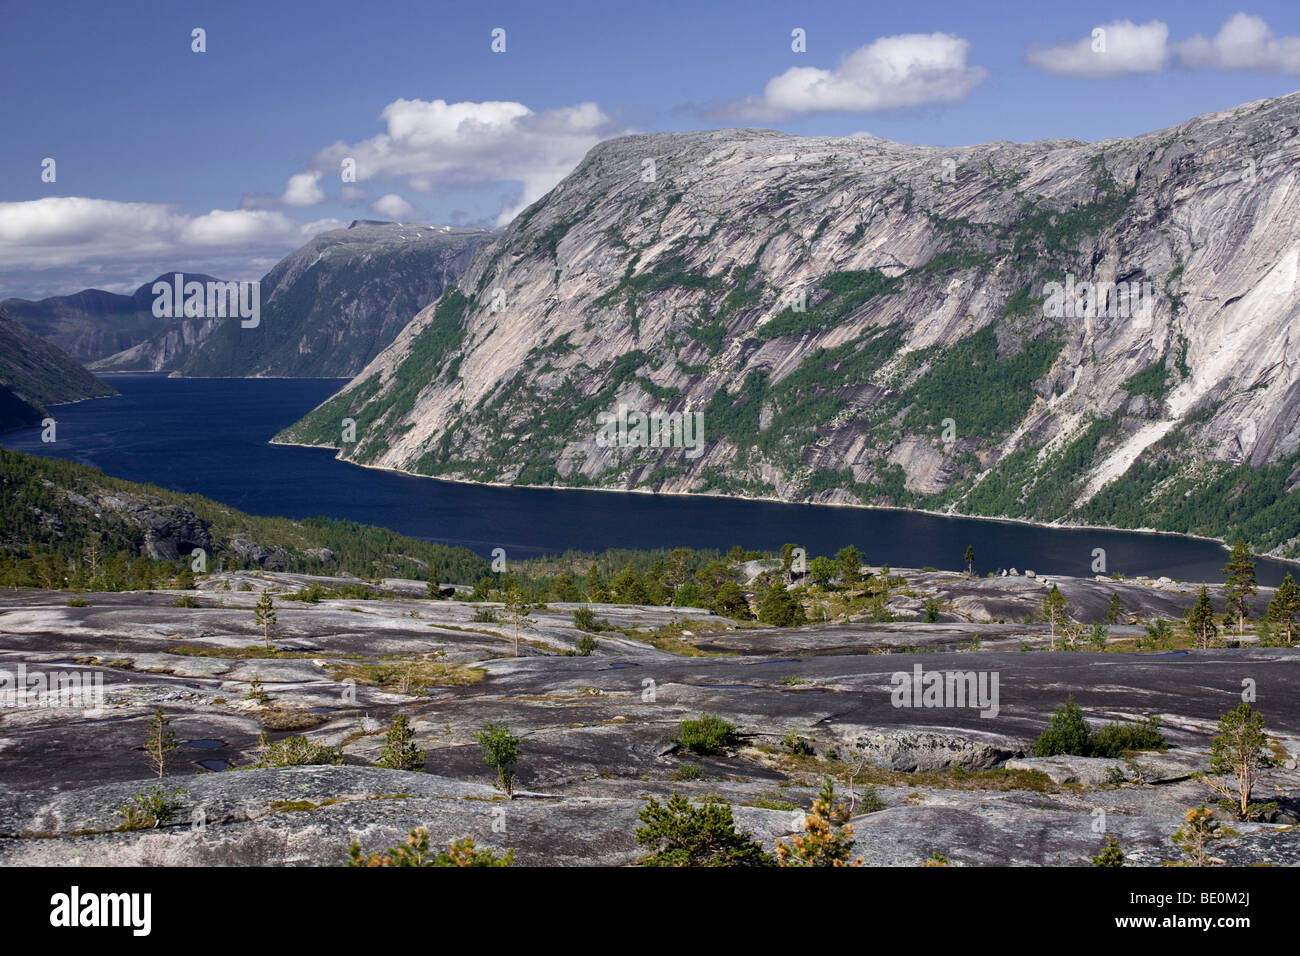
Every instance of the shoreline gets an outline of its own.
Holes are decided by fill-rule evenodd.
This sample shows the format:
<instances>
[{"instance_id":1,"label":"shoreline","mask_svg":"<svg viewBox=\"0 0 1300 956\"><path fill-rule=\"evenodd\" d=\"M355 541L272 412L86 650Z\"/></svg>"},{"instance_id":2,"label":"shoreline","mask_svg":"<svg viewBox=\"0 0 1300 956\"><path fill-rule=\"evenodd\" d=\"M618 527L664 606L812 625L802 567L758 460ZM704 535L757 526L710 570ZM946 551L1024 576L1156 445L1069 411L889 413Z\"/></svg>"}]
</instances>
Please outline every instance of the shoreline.
<instances>
[{"instance_id":1,"label":"shoreline","mask_svg":"<svg viewBox=\"0 0 1300 956\"><path fill-rule=\"evenodd\" d=\"M1192 533L1147 529L1124 528L1115 526L1045 522L1021 518L975 515L918 508L826 502L791 501L765 496L740 496L709 492L658 491L638 488L633 489L524 484L451 478L421 474L404 469L359 463L342 457L338 446L304 443L271 438L267 444L334 451L334 459L357 467L435 481L484 487L517 488L557 491L652 495L694 498L717 498L739 501L755 501L799 507L836 508L921 514L939 518L994 522L1055 531L1103 531L1124 534L1161 536L1187 539L1216 544L1227 554L1232 548L1225 539ZM1256 557L1300 568L1300 559L1252 553Z\"/></svg>"}]
</instances>

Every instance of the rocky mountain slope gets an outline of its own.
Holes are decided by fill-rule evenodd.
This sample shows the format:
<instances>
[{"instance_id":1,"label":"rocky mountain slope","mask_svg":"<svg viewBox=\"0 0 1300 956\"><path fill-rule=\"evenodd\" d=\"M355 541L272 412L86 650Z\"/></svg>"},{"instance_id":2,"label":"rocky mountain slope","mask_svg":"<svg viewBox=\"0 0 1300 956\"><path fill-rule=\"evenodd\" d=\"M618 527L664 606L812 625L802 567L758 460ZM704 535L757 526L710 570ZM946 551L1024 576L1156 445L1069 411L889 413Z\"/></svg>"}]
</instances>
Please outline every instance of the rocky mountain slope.
<instances>
[{"instance_id":1,"label":"rocky mountain slope","mask_svg":"<svg viewBox=\"0 0 1300 956\"><path fill-rule=\"evenodd\" d=\"M408 538L386 529L325 518L297 520L252 516L204 497L118 479L78 463L29 455L0 448L0 578L9 586L25 586L33 576L47 586L66 586L70 571L84 571L88 553L97 552L100 562L147 560L163 562L189 561L195 548L202 548L214 565L300 570L328 570L339 575L430 574L447 580L472 581L487 573L488 563L469 550Z\"/></svg>"},{"instance_id":2,"label":"rocky mountain slope","mask_svg":"<svg viewBox=\"0 0 1300 956\"><path fill-rule=\"evenodd\" d=\"M469 263L475 251L492 239L492 233L480 229L357 221L347 228L320 234L280 262L261 280L261 317L256 329L225 319L188 319L94 365L99 370L171 370L181 375L203 377L340 377L354 375L385 347L422 307L433 301Z\"/></svg>"},{"instance_id":3,"label":"rocky mountain slope","mask_svg":"<svg viewBox=\"0 0 1300 956\"><path fill-rule=\"evenodd\" d=\"M869 137L802 138L762 129L632 136L599 144L567 179L529 209L340 393L280 436L282 440L338 446L343 457L368 465L471 480L758 495L794 500L908 506L975 514L1246 536L1257 549L1295 555L1300 531L1300 369L1292 340L1300 265L1300 93L1199 117L1179 126L1129 139L988 144L954 149L901 145ZM647 447L634 426L612 442L599 426L622 405L638 413L702 412L703 449ZM356 442L343 443L342 419L357 422Z\"/></svg>"},{"instance_id":4,"label":"rocky mountain slope","mask_svg":"<svg viewBox=\"0 0 1300 956\"><path fill-rule=\"evenodd\" d=\"M37 425L46 415L45 405L79 401L87 398L113 395L116 391L89 372L60 349L38 337L0 310L0 430Z\"/></svg>"},{"instance_id":5,"label":"rocky mountain slope","mask_svg":"<svg viewBox=\"0 0 1300 956\"><path fill-rule=\"evenodd\" d=\"M173 273L166 273L142 285L128 296L95 289L83 290L71 295L53 297L35 301L13 298L0 301L0 308L36 335L54 344L80 362L92 362L128 348L159 333L160 327L187 329L177 333L184 339L193 339L195 320L161 319L153 315L153 286L156 281L172 282ZM213 277L202 274L186 274L187 280L210 282Z\"/></svg>"}]
</instances>

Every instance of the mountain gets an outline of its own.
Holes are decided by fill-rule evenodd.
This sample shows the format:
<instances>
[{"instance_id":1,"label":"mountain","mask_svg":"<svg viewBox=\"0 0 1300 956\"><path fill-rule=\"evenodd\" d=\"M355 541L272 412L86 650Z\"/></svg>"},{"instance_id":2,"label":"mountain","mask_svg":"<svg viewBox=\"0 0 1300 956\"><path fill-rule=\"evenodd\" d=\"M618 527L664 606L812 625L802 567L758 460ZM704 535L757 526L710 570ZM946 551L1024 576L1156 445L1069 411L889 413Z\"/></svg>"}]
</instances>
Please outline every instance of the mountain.
<instances>
[{"instance_id":1,"label":"mountain","mask_svg":"<svg viewBox=\"0 0 1300 956\"><path fill-rule=\"evenodd\" d=\"M763 496L787 500L916 507L946 512L1247 537L1260 551L1300 554L1300 342L1295 342L1300 264L1300 99L1300 92L1199 117L1176 127L1127 139L996 143L952 149L896 144L872 137L804 138L762 129L630 136L601 143L561 184L529 208L341 392L281 434L279 440L340 447L340 457L373 466L466 480ZM622 405L634 411L702 413L703 448L620 447L600 425ZM339 441L344 417L356 420L356 442Z\"/></svg>"},{"instance_id":2,"label":"mountain","mask_svg":"<svg viewBox=\"0 0 1300 956\"><path fill-rule=\"evenodd\" d=\"M165 570L168 578L176 573L178 558L188 564L194 547L206 550L213 571L219 566L258 568L372 576L432 576L442 581L472 582L487 574L488 563L468 549L412 539L382 528L321 517L301 520L252 516L207 498L121 480L79 463L30 455L0 448L0 563L10 575L6 586L63 587L90 550L118 566L114 590L129 576L123 561L172 562ZM138 579L135 587L154 586Z\"/></svg>"},{"instance_id":3,"label":"mountain","mask_svg":"<svg viewBox=\"0 0 1300 956\"><path fill-rule=\"evenodd\" d=\"M72 295L53 297L35 301L16 298L0 300L0 308L32 332L66 352L80 362L92 362L130 347L157 334L161 325L179 324L178 320L159 319L153 315L153 286L156 281L172 282L173 273L165 273L154 280L143 284L129 296L88 288ZM186 274L186 280L210 282L212 277L200 274Z\"/></svg>"},{"instance_id":4,"label":"mountain","mask_svg":"<svg viewBox=\"0 0 1300 956\"><path fill-rule=\"evenodd\" d=\"M447 284L466 268L476 250L491 240L493 233L478 229L355 220L348 228L322 233L278 263L261 281L260 325L250 329L228 319L188 319L93 365L97 370L169 370L185 377L341 377L354 375L382 350L420 309L437 298Z\"/></svg>"},{"instance_id":5,"label":"mountain","mask_svg":"<svg viewBox=\"0 0 1300 956\"><path fill-rule=\"evenodd\" d=\"M117 394L115 390L98 379L60 349L36 336L0 309L0 430L37 425L47 415L45 405L71 402Z\"/></svg>"}]
</instances>

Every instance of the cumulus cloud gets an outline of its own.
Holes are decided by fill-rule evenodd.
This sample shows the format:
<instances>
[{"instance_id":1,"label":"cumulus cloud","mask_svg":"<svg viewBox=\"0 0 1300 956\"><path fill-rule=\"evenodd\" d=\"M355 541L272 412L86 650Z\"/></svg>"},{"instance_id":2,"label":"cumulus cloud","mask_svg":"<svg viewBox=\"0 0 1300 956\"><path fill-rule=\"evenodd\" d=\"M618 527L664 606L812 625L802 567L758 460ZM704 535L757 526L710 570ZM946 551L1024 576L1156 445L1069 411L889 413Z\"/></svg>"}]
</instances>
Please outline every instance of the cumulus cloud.
<instances>
[{"instance_id":1,"label":"cumulus cloud","mask_svg":"<svg viewBox=\"0 0 1300 956\"><path fill-rule=\"evenodd\" d=\"M624 132L592 102L537 112L518 102L498 101L448 103L443 100L431 101L400 99L388 104L379 115L386 131L353 145L340 141L318 152L308 164L311 175L337 175L345 158L354 160L357 182L403 180L414 191L438 196L458 188L474 188L503 183L517 184L517 198L502 211L499 221L504 223L559 182L601 140Z\"/></svg>"},{"instance_id":2,"label":"cumulus cloud","mask_svg":"<svg viewBox=\"0 0 1300 956\"><path fill-rule=\"evenodd\" d=\"M1211 40L1199 34L1176 45L1179 64L1189 68L1220 70L1242 70L1286 74L1300 74L1300 36L1275 37L1269 25L1261 18L1239 12L1227 20Z\"/></svg>"},{"instance_id":3,"label":"cumulus cloud","mask_svg":"<svg viewBox=\"0 0 1300 956\"><path fill-rule=\"evenodd\" d=\"M295 174L291 176L281 197L281 202L290 206L307 206L319 204L326 199L326 195L318 184L322 174L319 170Z\"/></svg>"},{"instance_id":4,"label":"cumulus cloud","mask_svg":"<svg viewBox=\"0 0 1300 956\"><path fill-rule=\"evenodd\" d=\"M400 221L405 220L411 220L417 217L417 212L412 205L399 195L394 193L389 193L380 197L370 204L371 211L391 219Z\"/></svg>"},{"instance_id":5,"label":"cumulus cloud","mask_svg":"<svg viewBox=\"0 0 1300 956\"><path fill-rule=\"evenodd\" d=\"M166 268L186 268L231 278L257 278L265 270L253 271L261 261L277 259L319 232L347 225L331 218L304 224L280 212L263 210L214 210L199 216L185 215L164 204L124 202L82 197L49 197L24 202L0 202L0 286L16 294L51 294L43 289L55 283L58 292L70 292L87 285L103 285L94 278L101 274L120 286L126 276L139 276L141 281Z\"/></svg>"},{"instance_id":6,"label":"cumulus cloud","mask_svg":"<svg viewBox=\"0 0 1300 956\"><path fill-rule=\"evenodd\" d=\"M1161 71L1169 55L1168 26L1157 19L1139 26L1125 18L1095 27L1091 35L1074 42L1032 50L1026 56L1030 64L1047 72L1076 77L1101 78L1138 73L1152 73Z\"/></svg>"},{"instance_id":7,"label":"cumulus cloud","mask_svg":"<svg viewBox=\"0 0 1300 956\"><path fill-rule=\"evenodd\" d=\"M713 118L752 121L773 121L795 115L825 112L878 112L935 103L952 103L964 99L985 79L987 72L984 67L968 65L969 41L949 33L884 36L844 56L833 70L810 67L794 67L768 81L762 94L726 104L710 112Z\"/></svg>"}]
</instances>

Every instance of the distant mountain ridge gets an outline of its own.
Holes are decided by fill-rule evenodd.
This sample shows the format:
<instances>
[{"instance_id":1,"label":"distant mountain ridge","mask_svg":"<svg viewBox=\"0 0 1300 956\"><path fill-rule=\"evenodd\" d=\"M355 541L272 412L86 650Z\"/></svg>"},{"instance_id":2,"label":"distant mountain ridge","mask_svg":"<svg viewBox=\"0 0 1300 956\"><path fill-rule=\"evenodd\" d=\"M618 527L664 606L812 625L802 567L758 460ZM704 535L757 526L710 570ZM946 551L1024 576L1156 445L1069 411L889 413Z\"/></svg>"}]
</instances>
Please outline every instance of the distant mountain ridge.
<instances>
[{"instance_id":1,"label":"distant mountain ridge","mask_svg":"<svg viewBox=\"0 0 1300 956\"><path fill-rule=\"evenodd\" d=\"M11 298L0 301L0 309L36 335L53 344L81 363L89 363L128 348L158 333L161 323L178 323L182 320L162 320L153 315L153 286L157 281L172 282L173 272L168 272L140 286L128 296L97 289L87 289L73 294L36 300ZM213 281L213 277L197 273L186 273L187 280L204 282Z\"/></svg>"},{"instance_id":2,"label":"distant mountain ridge","mask_svg":"<svg viewBox=\"0 0 1300 956\"><path fill-rule=\"evenodd\" d=\"M191 318L169 321L166 327L120 351L91 363L99 371L167 371L185 377L344 377L354 375L389 344L418 311L433 300L467 267L475 252L495 235L482 229L355 220L348 228L323 232L279 262L260 280L261 316L256 329L226 318Z\"/></svg>"}]
</instances>

